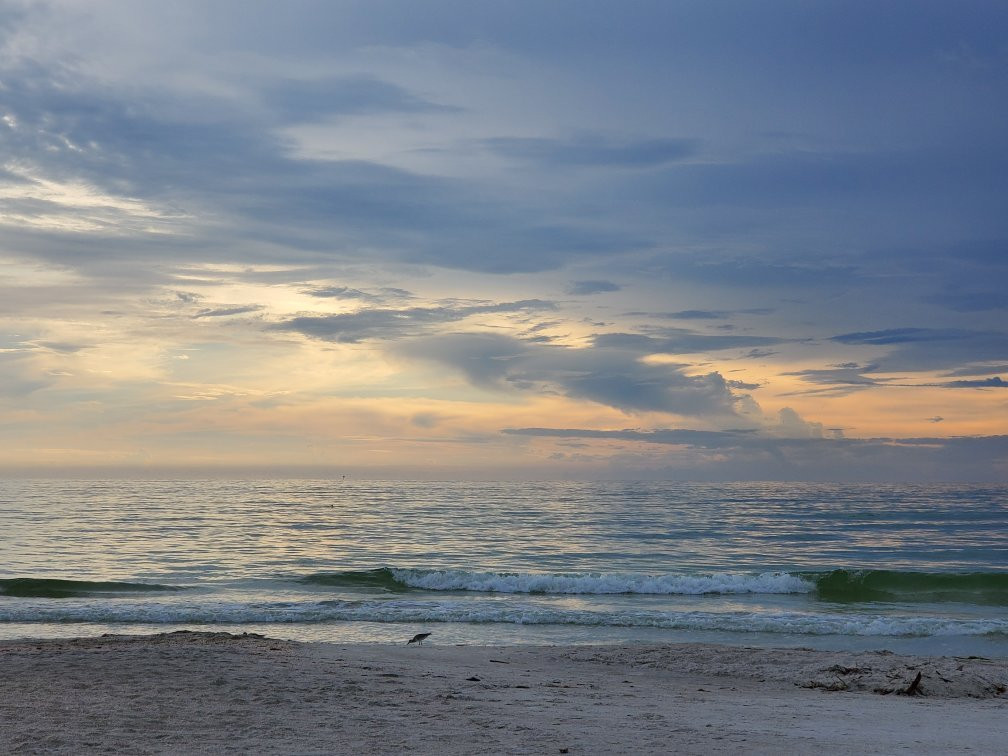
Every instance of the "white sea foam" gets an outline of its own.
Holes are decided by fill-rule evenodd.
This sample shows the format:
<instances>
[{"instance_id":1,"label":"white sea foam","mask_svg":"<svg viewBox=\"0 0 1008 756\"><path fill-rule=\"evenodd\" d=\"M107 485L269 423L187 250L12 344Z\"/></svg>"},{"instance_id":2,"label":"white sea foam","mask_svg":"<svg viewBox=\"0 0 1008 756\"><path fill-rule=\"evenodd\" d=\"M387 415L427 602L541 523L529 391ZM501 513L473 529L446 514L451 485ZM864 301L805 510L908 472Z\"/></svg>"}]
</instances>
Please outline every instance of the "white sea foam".
<instances>
[{"instance_id":1,"label":"white sea foam","mask_svg":"<svg viewBox=\"0 0 1008 756\"><path fill-rule=\"evenodd\" d=\"M777 594L811 593L815 588L814 584L798 576L784 572L766 572L759 574L718 573L703 575L670 574L653 576L629 574L521 574L461 571L428 571L408 569L391 569L396 580L410 587L436 591L468 591L512 593L580 594L653 594L664 595L747 594L754 593Z\"/></svg>"},{"instance_id":2,"label":"white sea foam","mask_svg":"<svg viewBox=\"0 0 1008 756\"><path fill-rule=\"evenodd\" d=\"M236 603L172 603L133 601L93 603L89 602L5 602L0 607L0 622L39 623L222 624L277 623L313 623L351 621L402 623L492 623L660 628L679 630L778 633L797 635L911 636L965 636L997 633L1008 634L1008 618L961 619L932 616L888 616L877 614L840 614L805 612L590 610L567 609L498 601L415 601L398 599L379 601L336 601L252 605Z\"/></svg>"}]
</instances>

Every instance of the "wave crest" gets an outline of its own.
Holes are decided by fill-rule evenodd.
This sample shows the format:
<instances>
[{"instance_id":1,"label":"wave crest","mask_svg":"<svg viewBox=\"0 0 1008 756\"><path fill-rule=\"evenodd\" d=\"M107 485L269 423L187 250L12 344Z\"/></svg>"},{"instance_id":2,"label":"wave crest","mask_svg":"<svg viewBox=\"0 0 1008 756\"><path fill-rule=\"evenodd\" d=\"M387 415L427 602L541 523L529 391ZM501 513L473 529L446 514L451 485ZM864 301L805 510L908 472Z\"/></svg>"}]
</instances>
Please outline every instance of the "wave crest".
<instances>
[{"instance_id":1,"label":"wave crest","mask_svg":"<svg viewBox=\"0 0 1008 756\"><path fill-rule=\"evenodd\" d=\"M35 598L67 598L108 594L136 593L183 590L180 586L127 582L105 581L91 581L43 578L10 578L0 580L0 596Z\"/></svg>"},{"instance_id":2,"label":"wave crest","mask_svg":"<svg viewBox=\"0 0 1008 756\"><path fill-rule=\"evenodd\" d=\"M301 578L299 582L312 585L374 589L400 593L412 590L545 594L639 594L672 595L735 594L764 593L773 594L810 593L815 585L804 577L782 572L766 572L759 574L718 573L694 575L686 574L646 575L619 573L549 574L506 572L487 572L460 570L429 570L384 567L370 570L352 570L333 573L317 573Z\"/></svg>"},{"instance_id":3,"label":"wave crest","mask_svg":"<svg viewBox=\"0 0 1008 756\"><path fill-rule=\"evenodd\" d=\"M814 583L817 596L822 600L838 602L894 602L939 603L955 602L983 605L1008 606L1008 573L942 573L882 570L853 570L840 569L824 573L801 573Z\"/></svg>"}]
</instances>

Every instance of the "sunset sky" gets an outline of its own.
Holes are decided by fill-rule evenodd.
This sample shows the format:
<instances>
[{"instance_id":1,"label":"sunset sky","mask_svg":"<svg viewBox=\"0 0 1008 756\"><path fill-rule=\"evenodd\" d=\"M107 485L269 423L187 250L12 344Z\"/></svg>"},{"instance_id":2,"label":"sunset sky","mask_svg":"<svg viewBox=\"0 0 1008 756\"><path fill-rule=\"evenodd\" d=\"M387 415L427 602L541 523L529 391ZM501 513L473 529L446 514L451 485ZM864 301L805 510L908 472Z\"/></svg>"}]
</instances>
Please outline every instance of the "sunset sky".
<instances>
[{"instance_id":1,"label":"sunset sky","mask_svg":"<svg viewBox=\"0 0 1008 756\"><path fill-rule=\"evenodd\" d=\"M576 2L367 0L360 2L8 2L0 2L0 467L10 473L300 472L360 476L1005 481L1008 470L1008 5L1000 2Z\"/></svg>"}]
</instances>

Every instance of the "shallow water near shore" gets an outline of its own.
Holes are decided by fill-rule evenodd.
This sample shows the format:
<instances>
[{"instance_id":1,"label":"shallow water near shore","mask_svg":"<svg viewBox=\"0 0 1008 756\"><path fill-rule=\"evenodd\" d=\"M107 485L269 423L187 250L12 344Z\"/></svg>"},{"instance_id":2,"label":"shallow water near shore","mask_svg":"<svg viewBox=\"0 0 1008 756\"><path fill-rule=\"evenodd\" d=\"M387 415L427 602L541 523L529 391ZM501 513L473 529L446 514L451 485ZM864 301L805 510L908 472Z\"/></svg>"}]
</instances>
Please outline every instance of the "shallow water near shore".
<instances>
[{"instance_id":1,"label":"shallow water near shore","mask_svg":"<svg viewBox=\"0 0 1008 756\"><path fill-rule=\"evenodd\" d=\"M490 644L707 642L1008 657L1008 488L1000 486L618 483L459 483L338 481L8 481L0 485L0 637L49 637L190 629L244 630L302 641L400 642L418 629L433 631L437 643Z\"/></svg>"}]
</instances>

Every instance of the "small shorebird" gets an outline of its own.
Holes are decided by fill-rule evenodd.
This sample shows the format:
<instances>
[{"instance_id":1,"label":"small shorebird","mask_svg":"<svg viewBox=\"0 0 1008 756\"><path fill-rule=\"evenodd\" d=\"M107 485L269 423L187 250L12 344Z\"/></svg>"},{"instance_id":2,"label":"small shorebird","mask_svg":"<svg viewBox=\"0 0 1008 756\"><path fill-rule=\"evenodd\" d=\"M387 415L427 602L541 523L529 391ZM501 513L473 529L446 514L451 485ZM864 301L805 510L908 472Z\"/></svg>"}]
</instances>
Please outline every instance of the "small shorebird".
<instances>
[{"instance_id":1,"label":"small shorebird","mask_svg":"<svg viewBox=\"0 0 1008 756\"><path fill-rule=\"evenodd\" d=\"M407 645L411 644L415 642L419 645L422 645L423 640L429 637L432 634L428 632L429 633L419 633L417 634L407 642Z\"/></svg>"}]
</instances>

